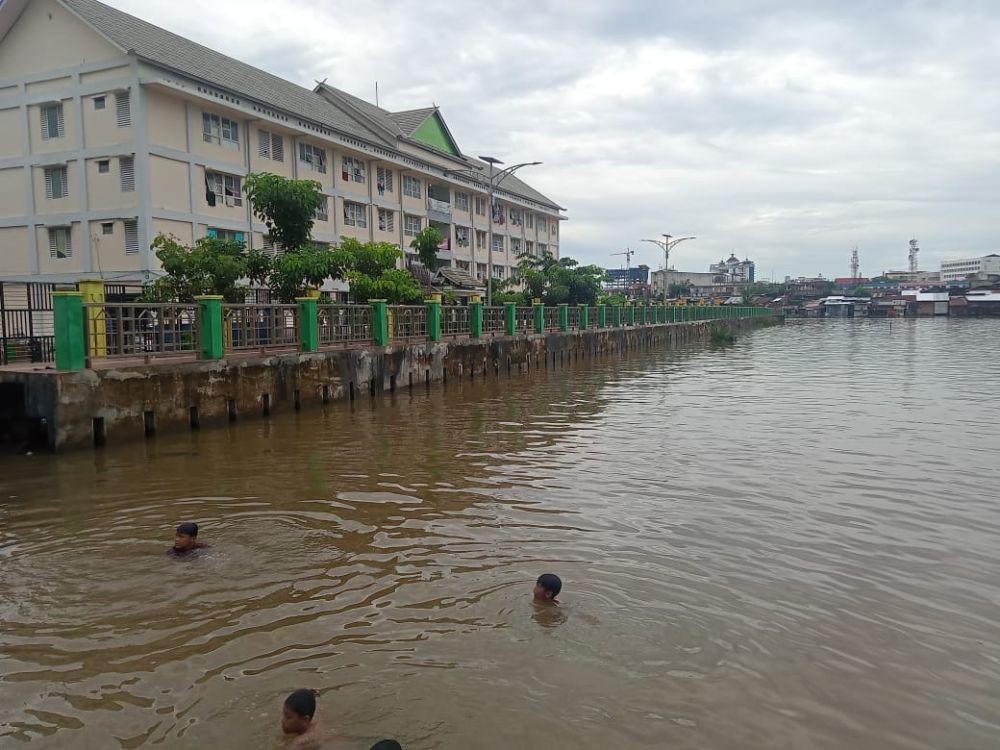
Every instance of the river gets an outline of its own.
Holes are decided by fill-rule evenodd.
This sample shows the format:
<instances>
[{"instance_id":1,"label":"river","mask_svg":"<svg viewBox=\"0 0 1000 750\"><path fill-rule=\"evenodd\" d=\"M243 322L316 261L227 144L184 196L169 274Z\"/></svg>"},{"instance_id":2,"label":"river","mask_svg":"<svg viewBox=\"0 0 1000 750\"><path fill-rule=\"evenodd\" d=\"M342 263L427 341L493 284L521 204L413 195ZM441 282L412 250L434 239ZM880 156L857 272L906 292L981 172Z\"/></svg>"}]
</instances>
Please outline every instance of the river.
<instances>
[{"instance_id":1,"label":"river","mask_svg":"<svg viewBox=\"0 0 1000 750\"><path fill-rule=\"evenodd\" d=\"M992 320L796 321L743 336L731 348L632 352L514 376L434 385L235 425L77 453L0 458L0 746L7 748L281 748L278 719L283 697L298 686L319 690L317 717L335 737L329 747L366 749L379 737L397 737L405 748L621 748L930 750L996 748L1000 743L1000 330ZM211 548L190 561L166 557L176 523L196 520ZM535 576L549 570L563 576L562 607L536 610L529 600Z\"/></svg>"}]
</instances>

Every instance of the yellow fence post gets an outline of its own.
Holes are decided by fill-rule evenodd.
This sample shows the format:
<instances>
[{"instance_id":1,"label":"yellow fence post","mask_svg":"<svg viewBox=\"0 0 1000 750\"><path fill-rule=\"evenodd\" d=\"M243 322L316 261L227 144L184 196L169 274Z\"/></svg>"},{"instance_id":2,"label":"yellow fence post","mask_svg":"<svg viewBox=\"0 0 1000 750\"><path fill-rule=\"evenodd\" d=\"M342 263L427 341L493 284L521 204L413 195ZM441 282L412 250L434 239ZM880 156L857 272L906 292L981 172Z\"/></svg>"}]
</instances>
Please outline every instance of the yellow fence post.
<instances>
[{"instance_id":1,"label":"yellow fence post","mask_svg":"<svg viewBox=\"0 0 1000 750\"><path fill-rule=\"evenodd\" d=\"M94 358L107 357L107 351L106 310L98 308L85 308L86 344L87 356ZM105 286L103 280L79 280L78 289L82 295L84 304L92 303L101 304L105 303Z\"/></svg>"}]
</instances>

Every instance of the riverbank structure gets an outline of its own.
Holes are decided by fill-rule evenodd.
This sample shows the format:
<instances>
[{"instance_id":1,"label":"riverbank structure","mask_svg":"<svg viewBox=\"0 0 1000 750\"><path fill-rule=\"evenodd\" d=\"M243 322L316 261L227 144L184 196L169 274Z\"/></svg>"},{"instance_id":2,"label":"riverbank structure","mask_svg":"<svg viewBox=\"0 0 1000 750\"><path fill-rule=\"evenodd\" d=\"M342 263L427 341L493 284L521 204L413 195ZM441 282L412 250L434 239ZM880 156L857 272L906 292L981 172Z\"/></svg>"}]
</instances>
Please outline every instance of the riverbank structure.
<instances>
[{"instance_id":1,"label":"riverbank structure","mask_svg":"<svg viewBox=\"0 0 1000 750\"><path fill-rule=\"evenodd\" d=\"M438 261L483 281L491 243L494 277L509 278L521 253L558 255L563 207L513 175L498 182L489 206L488 165L462 152L438 107L391 112L322 82L309 90L94 0L7 0L0 5L0 255L0 280L61 282L92 278L144 283L161 272L149 244L160 233L174 236L187 245L204 236L225 237L276 253L242 189L248 172L265 172L320 182L325 199L313 227L316 241L335 243L344 237L394 243L408 253L413 235L433 225L444 234Z\"/></svg>"}]
</instances>

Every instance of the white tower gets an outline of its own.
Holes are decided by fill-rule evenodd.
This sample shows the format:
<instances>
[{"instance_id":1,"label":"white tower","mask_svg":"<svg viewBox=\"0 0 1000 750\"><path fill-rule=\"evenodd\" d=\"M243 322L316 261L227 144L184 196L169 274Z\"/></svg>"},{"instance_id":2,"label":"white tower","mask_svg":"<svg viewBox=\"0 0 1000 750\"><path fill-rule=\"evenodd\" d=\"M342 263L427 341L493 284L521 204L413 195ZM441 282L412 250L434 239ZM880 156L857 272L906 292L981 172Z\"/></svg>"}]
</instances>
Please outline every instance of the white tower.
<instances>
[{"instance_id":1,"label":"white tower","mask_svg":"<svg viewBox=\"0 0 1000 750\"><path fill-rule=\"evenodd\" d=\"M919 251L918 242L916 238L909 240L909 253L908 257L909 261L909 273L916 273L918 270L918 259Z\"/></svg>"},{"instance_id":2,"label":"white tower","mask_svg":"<svg viewBox=\"0 0 1000 750\"><path fill-rule=\"evenodd\" d=\"M855 246L852 252L851 259L851 276L853 280L859 278L859 257L858 248L859 247Z\"/></svg>"}]
</instances>

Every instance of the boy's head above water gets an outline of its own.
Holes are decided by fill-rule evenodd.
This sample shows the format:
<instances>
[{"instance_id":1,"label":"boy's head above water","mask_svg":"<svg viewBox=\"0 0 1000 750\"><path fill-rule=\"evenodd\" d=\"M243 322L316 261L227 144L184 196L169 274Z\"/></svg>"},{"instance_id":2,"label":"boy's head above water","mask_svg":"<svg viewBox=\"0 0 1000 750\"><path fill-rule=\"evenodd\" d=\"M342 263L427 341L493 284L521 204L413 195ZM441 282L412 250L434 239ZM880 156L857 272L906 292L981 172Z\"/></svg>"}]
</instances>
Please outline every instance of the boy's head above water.
<instances>
[{"instance_id":1,"label":"boy's head above water","mask_svg":"<svg viewBox=\"0 0 1000 750\"><path fill-rule=\"evenodd\" d=\"M282 723L283 733L301 735L308 731L312 722L315 713L316 703L314 691L307 689L298 689L290 694L286 699L283 706Z\"/></svg>"},{"instance_id":2,"label":"boy's head above water","mask_svg":"<svg viewBox=\"0 0 1000 750\"><path fill-rule=\"evenodd\" d=\"M540 602L548 602L555 601L562 588L562 582L558 575L547 573L540 576L537 580L533 592L534 600Z\"/></svg>"},{"instance_id":3,"label":"boy's head above water","mask_svg":"<svg viewBox=\"0 0 1000 750\"><path fill-rule=\"evenodd\" d=\"M186 522L180 524L176 529L173 549L177 552L184 552L192 549L197 545L198 525L192 522Z\"/></svg>"}]
</instances>

